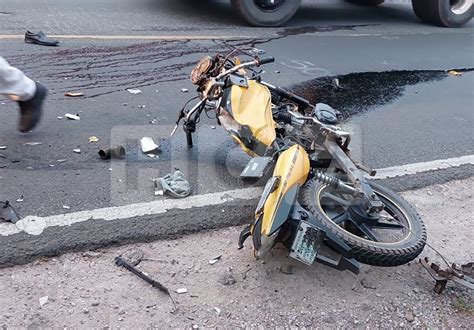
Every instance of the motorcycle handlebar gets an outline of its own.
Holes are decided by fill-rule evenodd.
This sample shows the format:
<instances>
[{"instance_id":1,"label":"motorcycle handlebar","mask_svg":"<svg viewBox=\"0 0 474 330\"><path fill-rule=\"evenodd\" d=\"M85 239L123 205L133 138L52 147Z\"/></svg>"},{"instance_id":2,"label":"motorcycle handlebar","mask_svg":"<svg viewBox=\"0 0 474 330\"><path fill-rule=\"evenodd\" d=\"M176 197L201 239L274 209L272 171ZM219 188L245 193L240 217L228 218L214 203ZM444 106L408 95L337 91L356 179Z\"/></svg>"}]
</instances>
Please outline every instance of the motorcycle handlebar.
<instances>
[{"instance_id":1,"label":"motorcycle handlebar","mask_svg":"<svg viewBox=\"0 0 474 330\"><path fill-rule=\"evenodd\" d=\"M243 63L232 68L218 75L218 76L214 79L219 80L230 74L232 74L240 70L241 69L254 66L259 66L264 64L271 63L275 61L275 58L272 56L269 57L266 57L261 59L257 59L250 62Z\"/></svg>"},{"instance_id":2,"label":"motorcycle handlebar","mask_svg":"<svg viewBox=\"0 0 474 330\"><path fill-rule=\"evenodd\" d=\"M258 61L258 66L266 64L275 62L275 57L271 56L268 57L260 58L256 61Z\"/></svg>"}]
</instances>

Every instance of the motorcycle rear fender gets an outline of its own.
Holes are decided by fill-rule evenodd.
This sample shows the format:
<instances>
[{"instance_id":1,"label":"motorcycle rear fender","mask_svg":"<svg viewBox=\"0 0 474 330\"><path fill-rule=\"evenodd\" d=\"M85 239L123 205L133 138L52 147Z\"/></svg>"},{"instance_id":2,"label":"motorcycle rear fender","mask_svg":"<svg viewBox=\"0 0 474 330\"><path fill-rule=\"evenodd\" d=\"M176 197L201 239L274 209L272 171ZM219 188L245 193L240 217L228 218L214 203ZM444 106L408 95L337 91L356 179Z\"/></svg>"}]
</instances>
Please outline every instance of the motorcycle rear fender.
<instances>
[{"instance_id":1,"label":"motorcycle rear fender","mask_svg":"<svg viewBox=\"0 0 474 330\"><path fill-rule=\"evenodd\" d=\"M268 195L264 204L263 211L255 215L257 221L261 216L261 235L269 236L275 233L287 220L293 207L298 195L299 189L306 181L310 170L310 164L308 155L304 149L298 145L294 145L282 153L277 160L273 174L274 177L280 177L279 184L273 192Z\"/></svg>"}]
</instances>

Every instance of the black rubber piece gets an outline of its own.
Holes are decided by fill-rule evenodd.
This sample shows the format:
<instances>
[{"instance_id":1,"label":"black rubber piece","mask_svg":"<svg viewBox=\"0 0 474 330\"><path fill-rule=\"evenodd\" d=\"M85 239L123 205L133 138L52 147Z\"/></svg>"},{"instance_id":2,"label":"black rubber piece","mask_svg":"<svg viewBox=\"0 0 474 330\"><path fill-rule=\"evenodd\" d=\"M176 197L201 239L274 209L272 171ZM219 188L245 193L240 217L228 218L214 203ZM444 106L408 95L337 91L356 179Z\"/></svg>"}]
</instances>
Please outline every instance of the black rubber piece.
<instances>
[{"instance_id":1,"label":"black rubber piece","mask_svg":"<svg viewBox=\"0 0 474 330\"><path fill-rule=\"evenodd\" d=\"M267 11L258 6L254 0L230 0L233 6L250 25L257 26L279 26L291 19L298 9L301 3L301 0L285 0L283 4L278 9L271 11Z\"/></svg>"},{"instance_id":2,"label":"black rubber piece","mask_svg":"<svg viewBox=\"0 0 474 330\"><path fill-rule=\"evenodd\" d=\"M419 215L410 204L394 192L380 185L373 182L369 182L374 192L378 192L382 193L388 197L402 209L408 216L408 220L411 224L411 231L415 234L410 234L409 239L402 243L396 243L386 244L367 240L350 234L325 216L316 204L316 200L317 192L325 185L313 179L309 181L306 185L302 187L300 197L302 205L315 216L336 235L347 243L353 250L354 258L358 261L365 264L377 266L388 267L403 265L415 259L422 251L426 243L427 236L425 227Z\"/></svg>"},{"instance_id":3,"label":"black rubber piece","mask_svg":"<svg viewBox=\"0 0 474 330\"><path fill-rule=\"evenodd\" d=\"M412 4L415 14L421 21L443 27L455 28L463 26L471 20L474 14L474 5L471 5L470 9L463 14L456 14L452 12L451 7L450 0L412 0Z\"/></svg>"}]
</instances>

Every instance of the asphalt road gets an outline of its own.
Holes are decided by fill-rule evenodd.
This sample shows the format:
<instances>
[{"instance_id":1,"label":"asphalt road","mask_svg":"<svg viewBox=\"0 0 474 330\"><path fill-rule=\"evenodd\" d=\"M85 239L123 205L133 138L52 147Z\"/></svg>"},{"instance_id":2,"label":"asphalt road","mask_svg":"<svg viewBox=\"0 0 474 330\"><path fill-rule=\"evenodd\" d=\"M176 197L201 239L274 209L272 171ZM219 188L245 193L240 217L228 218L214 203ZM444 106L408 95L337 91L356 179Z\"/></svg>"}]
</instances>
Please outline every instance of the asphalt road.
<instances>
[{"instance_id":1,"label":"asphalt road","mask_svg":"<svg viewBox=\"0 0 474 330\"><path fill-rule=\"evenodd\" d=\"M44 1L24 1L2 0L0 7L0 35L22 35L26 29L44 31L49 34L63 35L59 49L24 44L20 38L6 37L0 40L0 54L34 78L44 82L51 90L43 122L32 134L20 135L15 128L17 117L14 103L0 102L0 145L8 146L0 160L0 199L14 200L23 195L24 201L15 205L22 215L44 216L68 212L63 204L75 211L154 200L152 180L179 167L189 176L196 194L232 189L244 186L236 177L247 160L212 120L204 120L196 137L196 148L189 152L185 147L185 138L182 131L172 139L168 138L176 113L185 101L195 94L187 76L193 64L204 54L229 51L235 47L257 47L277 57L278 62L267 67L266 80L303 91L318 100L318 93L311 93L326 76L339 76L350 90L330 97L347 115L346 125L357 134L355 151L359 158L374 167L384 167L473 154L473 73L468 71L461 76L448 76L443 70L474 68L474 23L469 23L465 28L449 30L420 24L408 4L388 4L379 8L362 8L342 3L307 3L286 28L256 29L247 27L232 11L226 2L160 0ZM125 161L109 163L97 159L98 148L123 143L129 152ZM140 153L137 140L143 136L152 136L161 142L163 151L159 160L147 158ZM73 99L62 96L67 91L85 92L85 98ZM80 114L80 122L56 118L67 113ZM126 36L163 37L167 40L137 40ZM127 88L140 88L143 94L132 95ZM88 143L90 135L100 138L99 143ZM42 145L25 147L24 143L37 141ZM75 148L81 148L81 154L72 153ZM98 36L94 40L79 36ZM180 92L183 87L189 89L189 93ZM107 36L120 36L118 41ZM187 40L201 36L203 40Z\"/></svg>"}]
</instances>

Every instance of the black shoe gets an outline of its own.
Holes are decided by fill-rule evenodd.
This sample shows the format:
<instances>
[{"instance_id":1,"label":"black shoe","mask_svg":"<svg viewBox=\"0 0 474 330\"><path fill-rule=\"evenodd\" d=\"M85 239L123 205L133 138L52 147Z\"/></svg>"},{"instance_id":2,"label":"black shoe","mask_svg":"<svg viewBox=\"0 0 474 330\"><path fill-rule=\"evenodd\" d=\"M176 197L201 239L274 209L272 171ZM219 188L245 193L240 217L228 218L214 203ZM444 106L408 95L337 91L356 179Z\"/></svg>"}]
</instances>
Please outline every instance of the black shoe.
<instances>
[{"instance_id":1,"label":"black shoe","mask_svg":"<svg viewBox=\"0 0 474 330\"><path fill-rule=\"evenodd\" d=\"M36 92L30 100L26 101L19 101L20 111L20 119L18 128L21 133L26 133L33 129L39 122L42 114L42 106L47 94L47 89L41 84L36 81Z\"/></svg>"},{"instance_id":2,"label":"black shoe","mask_svg":"<svg viewBox=\"0 0 474 330\"><path fill-rule=\"evenodd\" d=\"M25 35L25 42L28 43L32 43L41 45L46 46L58 46L59 42L58 40L51 39L45 35L41 30L37 33L33 33L29 31L27 31Z\"/></svg>"}]
</instances>

